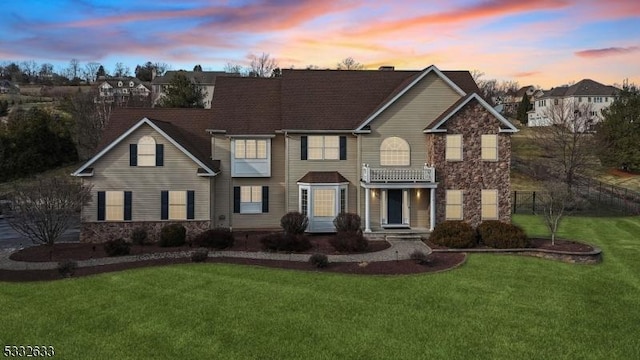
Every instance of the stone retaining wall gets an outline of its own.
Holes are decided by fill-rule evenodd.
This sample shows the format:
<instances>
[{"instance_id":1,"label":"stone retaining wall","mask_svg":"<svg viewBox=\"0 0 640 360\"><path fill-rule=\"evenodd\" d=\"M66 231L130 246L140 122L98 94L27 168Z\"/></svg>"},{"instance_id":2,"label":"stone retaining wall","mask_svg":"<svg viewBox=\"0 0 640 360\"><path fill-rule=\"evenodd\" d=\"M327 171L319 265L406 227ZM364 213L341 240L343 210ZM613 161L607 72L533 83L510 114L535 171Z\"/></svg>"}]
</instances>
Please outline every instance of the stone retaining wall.
<instances>
[{"instance_id":1,"label":"stone retaining wall","mask_svg":"<svg viewBox=\"0 0 640 360\"><path fill-rule=\"evenodd\" d=\"M101 243L118 238L129 239L133 230L139 227L147 229L149 240L154 242L159 240L161 228L169 224L180 223L187 229L186 236L188 242L199 233L210 228L210 221L159 221L157 222L87 222L81 224L80 237L80 242L91 243Z\"/></svg>"}]
</instances>

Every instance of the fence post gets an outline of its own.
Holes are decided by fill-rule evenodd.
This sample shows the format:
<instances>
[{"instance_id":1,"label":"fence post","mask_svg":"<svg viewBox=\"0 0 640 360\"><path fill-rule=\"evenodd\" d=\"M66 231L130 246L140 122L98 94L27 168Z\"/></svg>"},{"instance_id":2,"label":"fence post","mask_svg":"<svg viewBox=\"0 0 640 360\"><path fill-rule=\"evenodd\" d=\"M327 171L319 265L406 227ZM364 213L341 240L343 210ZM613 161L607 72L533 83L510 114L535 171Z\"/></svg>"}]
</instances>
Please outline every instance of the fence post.
<instances>
[{"instance_id":1,"label":"fence post","mask_svg":"<svg viewBox=\"0 0 640 360\"><path fill-rule=\"evenodd\" d=\"M513 191L513 214L516 214L517 204L517 191Z\"/></svg>"},{"instance_id":2,"label":"fence post","mask_svg":"<svg viewBox=\"0 0 640 360\"><path fill-rule=\"evenodd\" d=\"M536 212L536 191L533 191L532 200L532 213L535 214Z\"/></svg>"}]
</instances>

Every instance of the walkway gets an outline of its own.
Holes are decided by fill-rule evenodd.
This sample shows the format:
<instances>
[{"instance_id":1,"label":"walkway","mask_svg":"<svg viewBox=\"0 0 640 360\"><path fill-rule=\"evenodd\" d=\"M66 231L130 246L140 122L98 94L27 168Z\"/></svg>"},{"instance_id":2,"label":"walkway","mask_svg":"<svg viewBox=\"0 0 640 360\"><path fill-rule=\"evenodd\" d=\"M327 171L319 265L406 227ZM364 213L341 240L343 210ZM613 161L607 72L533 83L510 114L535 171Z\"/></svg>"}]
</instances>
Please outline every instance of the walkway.
<instances>
[{"instance_id":1,"label":"walkway","mask_svg":"<svg viewBox=\"0 0 640 360\"><path fill-rule=\"evenodd\" d=\"M431 249L420 240L388 240L392 247L381 251L370 253L342 255L328 255L329 262L373 262L403 260L410 259L410 254L417 250L427 254L431 253ZM147 254L100 258L78 261L78 267L87 267L103 265L169 258L187 258L191 256L192 251ZM209 251L209 257L222 257L292 261L305 262L309 261L310 254L289 254L265 252L223 251ZM29 262L15 261L8 258L13 251L0 251L0 269L5 270L48 270L57 268L59 262Z\"/></svg>"}]
</instances>

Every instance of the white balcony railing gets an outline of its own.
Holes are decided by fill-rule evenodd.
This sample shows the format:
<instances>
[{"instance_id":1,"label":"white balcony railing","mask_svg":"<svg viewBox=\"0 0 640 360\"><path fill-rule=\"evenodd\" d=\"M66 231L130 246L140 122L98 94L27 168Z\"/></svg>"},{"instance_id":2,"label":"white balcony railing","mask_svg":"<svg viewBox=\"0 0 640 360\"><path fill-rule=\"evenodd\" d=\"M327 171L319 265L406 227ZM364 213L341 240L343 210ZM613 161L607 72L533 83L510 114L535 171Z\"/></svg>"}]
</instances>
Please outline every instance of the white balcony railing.
<instances>
[{"instance_id":1,"label":"white balcony railing","mask_svg":"<svg viewBox=\"0 0 640 360\"><path fill-rule=\"evenodd\" d=\"M363 164L362 169L362 181L366 183L379 182L435 182L435 167L428 167L426 163L422 169L410 168L372 168L367 164Z\"/></svg>"}]
</instances>

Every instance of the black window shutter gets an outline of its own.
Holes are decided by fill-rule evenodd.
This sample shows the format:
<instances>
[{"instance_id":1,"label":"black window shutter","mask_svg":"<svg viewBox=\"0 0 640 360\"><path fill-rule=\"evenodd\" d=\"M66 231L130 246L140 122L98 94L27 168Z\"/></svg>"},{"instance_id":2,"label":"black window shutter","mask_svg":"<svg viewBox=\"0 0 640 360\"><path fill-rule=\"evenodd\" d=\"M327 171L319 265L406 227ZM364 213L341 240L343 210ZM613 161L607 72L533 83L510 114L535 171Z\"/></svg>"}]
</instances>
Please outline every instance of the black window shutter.
<instances>
[{"instance_id":1,"label":"black window shutter","mask_svg":"<svg viewBox=\"0 0 640 360\"><path fill-rule=\"evenodd\" d=\"M162 191L161 194L161 220L167 220L169 216L168 217L169 211L169 192L167 191Z\"/></svg>"},{"instance_id":2,"label":"black window shutter","mask_svg":"<svg viewBox=\"0 0 640 360\"><path fill-rule=\"evenodd\" d=\"M104 221L105 219L105 192L103 191L98 191L97 206L97 220L100 221Z\"/></svg>"},{"instance_id":3,"label":"black window shutter","mask_svg":"<svg viewBox=\"0 0 640 360\"><path fill-rule=\"evenodd\" d=\"M263 186L262 189L262 212L264 213L268 213L269 211L269 187L267 186Z\"/></svg>"},{"instance_id":4,"label":"black window shutter","mask_svg":"<svg viewBox=\"0 0 640 360\"><path fill-rule=\"evenodd\" d=\"M308 137L306 136L301 136L301 160L307 160L308 156Z\"/></svg>"},{"instance_id":5,"label":"black window shutter","mask_svg":"<svg viewBox=\"0 0 640 360\"><path fill-rule=\"evenodd\" d=\"M236 213L240 213L240 188L239 186L235 186L234 188L234 192L233 212Z\"/></svg>"},{"instance_id":6,"label":"black window shutter","mask_svg":"<svg viewBox=\"0 0 640 360\"><path fill-rule=\"evenodd\" d=\"M195 207L195 201L194 203L195 197L195 192L196 191L191 190L187 191L187 219L194 219Z\"/></svg>"},{"instance_id":7,"label":"black window shutter","mask_svg":"<svg viewBox=\"0 0 640 360\"><path fill-rule=\"evenodd\" d=\"M137 166L137 144L130 144L130 166Z\"/></svg>"},{"instance_id":8,"label":"black window shutter","mask_svg":"<svg viewBox=\"0 0 640 360\"><path fill-rule=\"evenodd\" d=\"M132 220L132 192L130 191L125 191L124 194L124 220Z\"/></svg>"},{"instance_id":9,"label":"black window shutter","mask_svg":"<svg viewBox=\"0 0 640 360\"><path fill-rule=\"evenodd\" d=\"M164 152L163 153L164 147L164 145L162 144L156 144L156 166L163 166Z\"/></svg>"},{"instance_id":10,"label":"black window shutter","mask_svg":"<svg viewBox=\"0 0 640 360\"><path fill-rule=\"evenodd\" d=\"M340 160L346 160L347 158L347 141L346 136L340 136L339 140L339 144Z\"/></svg>"}]
</instances>

